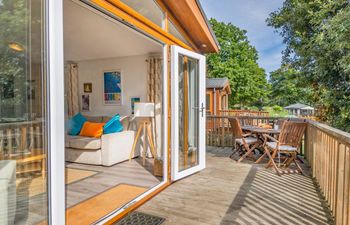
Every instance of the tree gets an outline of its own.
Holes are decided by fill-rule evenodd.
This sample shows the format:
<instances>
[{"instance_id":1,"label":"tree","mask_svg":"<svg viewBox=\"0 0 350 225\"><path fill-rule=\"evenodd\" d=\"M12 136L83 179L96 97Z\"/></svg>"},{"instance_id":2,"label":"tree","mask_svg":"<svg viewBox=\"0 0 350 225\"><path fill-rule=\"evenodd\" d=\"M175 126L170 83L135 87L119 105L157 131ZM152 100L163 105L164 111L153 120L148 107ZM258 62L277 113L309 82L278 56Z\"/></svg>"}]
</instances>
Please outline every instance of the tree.
<instances>
[{"instance_id":1,"label":"tree","mask_svg":"<svg viewBox=\"0 0 350 225\"><path fill-rule=\"evenodd\" d=\"M312 89L304 85L305 84L299 72L294 69L289 67L285 65L275 71L271 72L269 79L271 86L270 103L273 105L285 106L299 102L302 103L309 104L312 97Z\"/></svg>"},{"instance_id":2,"label":"tree","mask_svg":"<svg viewBox=\"0 0 350 225\"><path fill-rule=\"evenodd\" d=\"M209 19L220 46L220 49L219 53L208 54L207 57L208 77L227 77L230 81L232 92L230 99L230 106L237 104L244 106L260 103L266 100L269 88L264 69L260 68L257 62L258 56L256 49L250 45L246 35L246 31L240 29L230 23L226 24L213 19Z\"/></svg>"},{"instance_id":3,"label":"tree","mask_svg":"<svg viewBox=\"0 0 350 225\"><path fill-rule=\"evenodd\" d=\"M348 0L285 0L282 8L275 12L271 13L267 21L269 25L279 30L287 46L284 52L284 62L289 64L300 73L307 83L314 91L313 100L317 107L322 110L324 119L332 125L345 130L350 131L350 44L350 4Z\"/></svg>"}]
</instances>

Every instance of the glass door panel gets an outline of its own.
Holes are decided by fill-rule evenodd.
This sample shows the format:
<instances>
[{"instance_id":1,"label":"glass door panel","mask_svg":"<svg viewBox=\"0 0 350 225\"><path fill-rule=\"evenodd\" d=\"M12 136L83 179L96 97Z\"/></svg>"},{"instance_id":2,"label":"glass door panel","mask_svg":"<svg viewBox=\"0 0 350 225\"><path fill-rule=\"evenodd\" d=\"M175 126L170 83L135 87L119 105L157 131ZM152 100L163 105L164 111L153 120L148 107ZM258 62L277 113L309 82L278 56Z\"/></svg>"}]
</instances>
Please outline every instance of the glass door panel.
<instances>
[{"instance_id":1,"label":"glass door panel","mask_svg":"<svg viewBox=\"0 0 350 225\"><path fill-rule=\"evenodd\" d=\"M48 217L47 158L47 141L46 90L46 80L44 53L44 5L46 1L10 0L1 0L0 5L0 25L1 29L0 38L0 224L37 224L46 221Z\"/></svg>"},{"instance_id":2,"label":"glass door panel","mask_svg":"<svg viewBox=\"0 0 350 225\"><path fill-rule=\"evenodd\" d=\"M205 105L205 91L204 87L205 73L205 57L177 46L173 46L172 51L172 60L173 65L172 74L172 116L173 120L172 139L172 179L176 180L189 175L198 171L205 167L205 146L204 142L205 136L204 129L205 113L204 115Z\"/></svg>"}]
</instances>

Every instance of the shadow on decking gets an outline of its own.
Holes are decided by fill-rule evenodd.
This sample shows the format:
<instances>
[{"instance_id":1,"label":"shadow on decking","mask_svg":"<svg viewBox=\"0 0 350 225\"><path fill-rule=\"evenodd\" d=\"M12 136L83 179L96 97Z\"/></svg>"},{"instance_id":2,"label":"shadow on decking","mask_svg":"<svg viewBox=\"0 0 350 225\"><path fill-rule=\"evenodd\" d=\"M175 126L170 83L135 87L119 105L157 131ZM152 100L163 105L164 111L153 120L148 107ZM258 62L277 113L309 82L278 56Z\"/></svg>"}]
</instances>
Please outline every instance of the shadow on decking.
<instances>
[{"instance_id":1,"label":"shadow on decking","mask_svg":"<svg viewBox=\"0 0 350 225\"><path fill-rule=\"evenodd\" d=\"M326 202L322 200L322 196L311 177L298 174L291 174L280 176L276 175L272 169L265 169L263 165L253 165L238 192L225 214L220 225L237 224L328 224L334 223ZM242 162L252 164L252 162L247 160ZM224 157L221 154L215 156Z\"/></svg>"}]
</instances>

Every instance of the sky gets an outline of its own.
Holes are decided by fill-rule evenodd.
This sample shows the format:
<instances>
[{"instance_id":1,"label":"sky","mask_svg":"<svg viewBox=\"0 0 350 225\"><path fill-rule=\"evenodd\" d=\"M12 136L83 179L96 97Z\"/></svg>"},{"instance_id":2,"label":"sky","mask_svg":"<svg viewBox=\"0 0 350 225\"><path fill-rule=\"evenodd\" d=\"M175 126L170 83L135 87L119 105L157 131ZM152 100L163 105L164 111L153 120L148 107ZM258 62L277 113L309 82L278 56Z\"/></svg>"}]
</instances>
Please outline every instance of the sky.
<instances>
[{"instance_id":1,"label":"sky","mask_svg":"<svg viewBox=\"0 0 350 225\"><path fill-rule=\"evenodd\" d=\"M266 70L267 73L274 71L280 67L282 55L281 52L285 47L279 34L275 32L273 28L269 27L265 22L270 13L282 7L283 0L200 0L202 6L208 18L214 18L219 21L227 23L229 22L238 27L247 31L248 38L251 43L257 50L259 54L259 65Z\"/></svg>"}]
</instances>

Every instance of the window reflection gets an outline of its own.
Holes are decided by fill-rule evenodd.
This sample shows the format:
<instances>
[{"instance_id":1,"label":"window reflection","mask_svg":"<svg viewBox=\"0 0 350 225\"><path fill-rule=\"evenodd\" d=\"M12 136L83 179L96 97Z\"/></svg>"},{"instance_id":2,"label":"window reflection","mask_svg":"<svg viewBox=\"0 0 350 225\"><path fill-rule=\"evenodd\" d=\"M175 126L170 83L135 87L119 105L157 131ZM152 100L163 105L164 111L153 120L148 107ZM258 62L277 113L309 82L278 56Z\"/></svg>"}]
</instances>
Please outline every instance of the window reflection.
<instances>
[{"instance_id":1,"label":"window reflection","mask_svg":"<svg viewBox=\"0 0 350 225\"><path fill-rule=\"evenodd\" d=\"M43 29L42 17L43 1L37 0L0 0L0 128L0 224L36 224L45 220L47 216L46 173L46 152L44 140L45 106L44 80L42 51L43 41L42 37Z\"/></svg>"}]
</instances>

